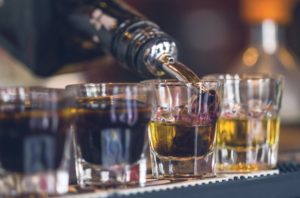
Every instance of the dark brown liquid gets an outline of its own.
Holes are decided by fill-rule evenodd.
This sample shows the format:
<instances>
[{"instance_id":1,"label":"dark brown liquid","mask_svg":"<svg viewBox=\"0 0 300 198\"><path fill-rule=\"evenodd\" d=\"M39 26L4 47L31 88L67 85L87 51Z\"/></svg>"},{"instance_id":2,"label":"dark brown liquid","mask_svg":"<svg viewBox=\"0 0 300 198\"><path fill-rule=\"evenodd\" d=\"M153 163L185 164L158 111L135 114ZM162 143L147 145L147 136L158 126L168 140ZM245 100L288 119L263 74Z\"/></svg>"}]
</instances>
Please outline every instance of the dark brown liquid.
<instances>
[{"instance_id":1,"label":"dark brown liquid","mask_svg":"<svg viewBox=\"0 0 300 198\"><path fill-rule=\"evenodd\" d=\"M79 107L75 117L76 133L77 149L79 149L83 159L90 163L106 166L116 165L122 163L129 163L131 164L139 160L145 148L145 142L147 126L150 119L150 109L144 105L144 104L134 100L117 100L111 101L110 99L104 100L91 99L87 101L79 101L78 103Z\"/></svg>"},{"instance_id":2,"label":"dark brown liquid","mask_svg":"<svg viewBox=\"0 0 300 198\"><path fill-rule=\"evenodd\" d=\"M65 112L60 114L58 113L52 113L40 111L36 111L29 112L25 111L16 113L8 112L0 114L0 161L2 168L6 170L6 171L22 173L35 173L41 171L54 170L58 168L62 161L65 142L67 132L68 122Z\"/></svg>"},{"instance_id":3,"label":"dark brown liquid","mask_svg":"<svg viewBox=\"0 0 300 198\"><path fill-rule=\"evenodd\" d=\"M202 80L190 69L190 68L183 64L175 60L174 61L174 57L168 56L163 56L159 59L162 63L162 67L163 71L167 73L169 75L180 81L190 83L196 83Z\"/></svg>"}]
</instances>

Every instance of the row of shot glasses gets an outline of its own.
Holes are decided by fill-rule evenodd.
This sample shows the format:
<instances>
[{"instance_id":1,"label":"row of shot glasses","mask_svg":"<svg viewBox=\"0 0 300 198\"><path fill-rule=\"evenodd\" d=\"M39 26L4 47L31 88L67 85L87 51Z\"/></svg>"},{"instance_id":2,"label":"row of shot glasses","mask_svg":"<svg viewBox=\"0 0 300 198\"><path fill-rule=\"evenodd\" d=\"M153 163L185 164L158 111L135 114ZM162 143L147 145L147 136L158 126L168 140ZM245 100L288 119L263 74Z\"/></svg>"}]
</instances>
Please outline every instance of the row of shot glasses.
<instances>
[{"instance_id":1,"label":"row of shot glasses","mask_svg":"<svg viewBox=\"0 0 300 198\"><path fill-rule=\"evenodd\" d=\"M147 175L147 155L149 150L152 177L159 179L198 179L215 176L225 173L245 173L276 168L277 161L280 121L279 115L283 88L283 80L281 76L275 76L259 74L237 75L222 74L206 76L198 83L186 83L175 80L148 80L138 83L105 83L69 85L64 89L57 89L38 87L0 87L0 195L39 194L55 195L67 193L69 188L69 176L70 164L74 162L77 184L82 188L93 186L108 188L117 187L145 186Z\"/></svg>"}]
</instances>

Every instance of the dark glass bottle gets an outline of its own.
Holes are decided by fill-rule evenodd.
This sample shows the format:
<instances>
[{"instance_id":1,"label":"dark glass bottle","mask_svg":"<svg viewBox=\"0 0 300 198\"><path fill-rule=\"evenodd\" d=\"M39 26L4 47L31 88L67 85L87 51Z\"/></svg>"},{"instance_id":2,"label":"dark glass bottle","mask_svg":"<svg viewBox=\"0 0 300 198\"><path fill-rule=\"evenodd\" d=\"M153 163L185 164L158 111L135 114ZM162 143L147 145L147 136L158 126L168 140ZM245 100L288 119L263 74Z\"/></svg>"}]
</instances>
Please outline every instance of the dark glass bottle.
<instances>
[{"instance_id":1,"label":"dark glass bottle","mask_svg":"<svg viewBox=\"0 0 300 198\"><path fill-rule=\"evenodd\" d=\"M100 56L104 51L108 51L129 69L144 77L157 76L162 76L166 73L178 79L186 81L196 81L200 79L189 69L177 61L177 48L173 39L161 30L158 26L136 12L120 1L114 0L46 0L42 1L34 0L25 0L27 1L14 3L7 1L0 10L0 17L5 15L4 11L12 11L13 7L17 5L18 10L26 12L22 16L16 12L14 13L20 17L16 20L19 25L23 22L20 29L16 23L13 29L13 34L17 37L10 40L7 49L31 68L36 73L42 75L48 75L52 73L63 65L68 63L85 60L93 57ZM0 28L5 26L0 20ZM10 17L15 17L15 15L10 15ZM23 16L22 20L19 19Z\"/></svg>"},{"instance_id":2,"label":"dark glass bottle","mask_svg":"<svg viewBox=\"0 0 300 198\"><path fill-rule=\"evenodd\" d=\"M136 12L120 1L112 0L67 0L62 5L62 18L66 20L65 24L69 25L68 29L78 34L80 38L87 38L86 43L90 43L90 46L101 46L108 50L121 62L129 69L136 72L141 76L145 77L156 76L162 76L168 74L180 80L187 81L199 81L198 77L189 69L181 63L177 61L177 48L173 39L161 30L158 26Z\"/></svg>"}]
</instances>

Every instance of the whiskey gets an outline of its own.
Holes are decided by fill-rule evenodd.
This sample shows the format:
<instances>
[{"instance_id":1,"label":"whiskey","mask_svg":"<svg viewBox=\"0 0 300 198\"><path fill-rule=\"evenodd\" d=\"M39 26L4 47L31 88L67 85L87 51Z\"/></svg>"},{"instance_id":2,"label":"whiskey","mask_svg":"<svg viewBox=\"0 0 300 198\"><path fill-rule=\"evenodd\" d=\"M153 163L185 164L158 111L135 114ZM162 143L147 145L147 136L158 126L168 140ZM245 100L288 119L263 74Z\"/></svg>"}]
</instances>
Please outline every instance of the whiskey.
<instances>
[{"instance_id":1,"label":"whiskey","mask_svg":"<svg viewBox=\"0 0 300 198\"><path fill-rule=\"evenodd\" d=\"M224 118L220 118L217 124L217 147L225 147L229 149L235 149L241 151L246 151L250 149L254 149L258 146L269 145L267 146L272 146L278 142L279 136L279 127L280 121L278 117L274 118L266 118L259 120L253 119L249 119L243 118L245 119L236 118L230 119Z\"/></svg>"},{"instance_id":2,"label":"whiskey","mask_svg":"<svg viewBox=\"0 0 300 198\"><path fill-rule=\"evenodd\" d=\"M273 118L252 119L248 118L221 118L218 120L216 133L218 161L217 169L225 171L229 171L246 172L256 170L263 168L270 168L275 165L275 163L277 156L276 152L279 139L280 124L280 120L277 116ZM266 159L265 155L267 152L272 153L270 159ZM235 162L229 165L225 165L227 161ZM255 154L257 163L256 161L250 157Z\"/></svg>"},{"instance_id":3,"label":"whiskey","mask_svg":"<svg viewBox=\"0 0 300 198\"><path fill-rule=\"evenodd\" d=\"M153 151L157 153L160 157L183 158L187 158L200 157L212 151L213 147L214 133L215 128L213 124L207 125L193 125L189 123L184 123L176 122L172 123L164 122L151 121L149 125L149 133L150 145Z\"/></svg>"}]
</instances>

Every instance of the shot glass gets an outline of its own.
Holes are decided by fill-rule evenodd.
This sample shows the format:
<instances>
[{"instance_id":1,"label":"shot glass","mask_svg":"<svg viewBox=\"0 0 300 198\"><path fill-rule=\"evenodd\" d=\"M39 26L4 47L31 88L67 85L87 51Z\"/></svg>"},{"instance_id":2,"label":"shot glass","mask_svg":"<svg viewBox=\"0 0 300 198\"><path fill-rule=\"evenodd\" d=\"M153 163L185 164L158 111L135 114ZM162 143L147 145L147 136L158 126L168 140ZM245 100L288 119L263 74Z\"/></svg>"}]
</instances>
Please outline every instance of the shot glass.
<instances>
[{"instance_id":1,"label":"shot glass","mask_svg":"<svg viewBox=\"0 0 300 198\"><path fill-rule=\"evenodd\" d=\"M221 79L224 84L224 94L221 114L217 126L216 161L216 172L221 173L244 173L274 168L277 162L280 127L280 119L279 114L281 105L283 77L279 76L274 76L263 74L255 74L233 75L225 74L223 75L212 75L204 77L206 79Z\"/></svg>"},{"instance_id":2,"label":"shot glass","mask_svg":"<svg viewBox=\"0 0 300 198\"><path fill-rule=\"evenodd\" d=\"M64 94L64 90L55 89L39 88L12 87L10 88L0 88L0 196L18 196L26 194L60 195L68 191L69 174L68 176L71 141L69 129L69 123L70 112L68 106L67 98Z\"/></svg>"},{"instance_id":3,"label":"shot glass","mask_svg":"<svg viewBox=\"0 0 300 198\"><path fill-rule=\"evenodd\" d=\"M220 104L221 84L217 81L201 81L195 84L179 82L175 80L151 80L142 82L146 87L150 87L153 93L153 101L152 114L148 132L150 147L152 173L155 178L167 178L172 179L183 178L210 177L214 176L214 149L215 129L220 110Z\"/></svg>"},{"instance_id":4,"label":"shot glass","mask_svg":"<svg viewBox=\"0 0 300 198\"><path fill-rule=\"evenodd\" d=\"M76 110L73 122L75 134L74 144L75 148L75 162L77 179L77 183L82 187L91 186L99 186L104 188L134 186L141 186L145 185L146 179L146 158L145 153L147 145L147 127L150 120L151 110L149 100L149 89L133 83L108 83L106 84L88 84L70 85L66 87L66 91L74 97Z\"/></svg>"}]
</instances>

